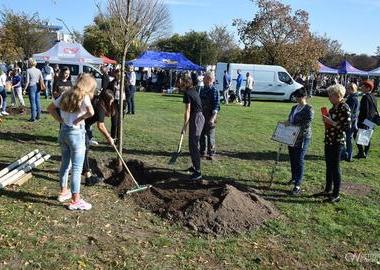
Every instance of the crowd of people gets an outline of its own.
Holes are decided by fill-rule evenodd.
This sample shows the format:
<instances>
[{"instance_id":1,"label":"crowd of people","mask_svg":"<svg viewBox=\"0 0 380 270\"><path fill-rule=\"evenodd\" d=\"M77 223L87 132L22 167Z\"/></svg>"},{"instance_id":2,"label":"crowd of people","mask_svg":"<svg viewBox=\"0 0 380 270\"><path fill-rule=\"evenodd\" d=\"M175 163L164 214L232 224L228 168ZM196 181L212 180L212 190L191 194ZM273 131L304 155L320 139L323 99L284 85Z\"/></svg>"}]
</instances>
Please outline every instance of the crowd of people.
<instances>
[{"instance_id":1,"label":"crowd of people","mask_svg":"<svg viewBox=\"0 0 380 270\"><path fill-rule=\"evenodd\" d=\"M41 117L40 90L45 89L45 97L54 99L48 107L48 111L60 125L59 141L62 153L62 160L59 174L60 182L60 190L58 198L61 203L70 199L69 210L89 210L93 206L80 197L80 187L81 175L85 176L85 185L94 185L101 181L100 177L92 172L89 162L89 145L97 143L93 140L92 127L94 123L110 145L115 146L118 129L119 106L123 103L123 114L135 114L134 96L136 91L137 76L133 67L128 67L125 77L125 88L121 90L120 83L121 73L119 69L110 70L106 67L101 67L102 79L100 92L95 92L97 83L91 74L81 73L75 82L71 82L70 69L66 67L51 67L47 61L41 70L36 68L36 61L30 58L24 86L30 100L31 114L30 122L38 121ZM325 126L325 141L326 183L324 191L314 195L319 196L327 196L327 201L338 203L341 178L340 161L353 162L353 141L356 137L359 129L370 129L368 122L378 117L377 102L373 94L374 82L366 79L361 85L363 96L359 102L357 91L359 86L351 82L346 89L343 85L336 83L327 89L332 108L323 113L323 119ZM192 165L187 171L191 173L190 180L198 180L202 178L201 159L213 160L216 152L215 138L217 118L220 108L220 94L214 85L214 74L210 72L182 72L175 75L175 84L184 94L183 101L185 105L184 120L182 134L189 133L189 149ZM308 102L309 93L304 87L294 93L297 103L292 107L285 124L299 127L300 131L294 145L288 147L291 169L291 179L288 184L294 184L290 194L296 195L300 194L304 171L304 161L312 136L311 126L314 116L314 109ZM22 93L20 70L16 68L9 73L10 78L0 70L0 91L2 103L1 114L6 117L6 85L10 83L14 96L12 103L18 99L20 106L25 106ZM237 102L249 107L251 103L250 96L254 86L253 74L246 73L245 88L242 89L243 76L238 69L234 95ZM223 81L224 101L227 105L231 95L232 84L230 75L225 71ZM367 146L358 145L358 153L355 157L359 159L369 157L370 142ZM111 117L111 131L108 131L104 123L106 117ZM68 188L69 171L71 171L71 188ZM143 80L142 84L149 84ZM241 97L241 90L245 91Z\"/></svg>"},{"instance_id":2,"label":"crowd of people","mask_svg":"<svg viewBox=\"0 0 380 270\"><path fill-rule=\"evenodd\" d=\"M323 112L323 119L325 126L325 145L326 183L324 191L314 196L327 196L326 201L337 202L340 200L340 192L341 178L340 161L344 160L348 162L353 162L353 142L357 137L359 129L367 130L373 128L370 123L378 116L376 96L373 94L374 84L372 80L367 80L362 83L361 89L364 94L359 103L357 91L359 87L354 83L349 84L346 96L346 88L340 84L334 84L327 89L329 100L332 104L332 108ZM292 177L288 184L294 184L292 191L293 196L301 193L301 185L304 173L304 159L307 152L311 137L311 125L314 114L314 110L307 102L308 92L303 88L296 91L295 96L297 101L297 105L293 106L286 122L288 124L300 127L300 132L294 146L289 146L289 154L291 166L291 173ZM355 158L360 159L369 157L370 137L369 142L366 146L357 143L358 153Z\"/></svg>"}]
</instances>

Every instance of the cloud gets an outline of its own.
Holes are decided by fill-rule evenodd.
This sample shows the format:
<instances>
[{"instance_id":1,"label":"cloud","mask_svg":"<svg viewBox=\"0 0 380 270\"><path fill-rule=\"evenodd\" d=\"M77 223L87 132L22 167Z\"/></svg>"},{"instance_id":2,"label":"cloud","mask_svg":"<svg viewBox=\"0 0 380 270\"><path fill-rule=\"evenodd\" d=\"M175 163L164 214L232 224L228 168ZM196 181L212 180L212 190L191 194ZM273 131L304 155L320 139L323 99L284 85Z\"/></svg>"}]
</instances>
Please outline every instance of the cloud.
<instances>
[{"instance_id":1,"label":"cloud","mask_svg":"<svg viewBox=\"0 0 380 270\"><path fill-rule=\"evenodd\" d=\"M209 5L209 3L205 3L204 1L190 0L164 0L165 3L169 5L184 6L189 6L204 7Z\"/></svg>"}]
</instances>

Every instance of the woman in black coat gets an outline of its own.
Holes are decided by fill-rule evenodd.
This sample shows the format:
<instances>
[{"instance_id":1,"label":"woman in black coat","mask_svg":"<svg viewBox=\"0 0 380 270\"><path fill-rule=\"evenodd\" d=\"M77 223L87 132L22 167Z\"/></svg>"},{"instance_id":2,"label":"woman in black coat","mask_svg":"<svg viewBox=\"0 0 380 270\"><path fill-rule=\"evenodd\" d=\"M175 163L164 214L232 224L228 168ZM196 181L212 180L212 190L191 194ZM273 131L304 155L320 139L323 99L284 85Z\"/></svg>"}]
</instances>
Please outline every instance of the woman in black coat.
<instances>
[{"instance_id":1,"label":"woman in black coat","mask_svg":"<svg viewBox=\"0 0 380 270\"><path fill-rule=\"evenodd\" d=\"M365 119L372 121L374 117L377 113L377 102L376 98L373 94L374 85L372 81L368 80L363 82L362 88L363 96L360 102L360 107L358 119L358 128L363 129L369 129L369 127L364 124ZM358 154L354 157L359 158L367 158L369 152L370 146L370 142L367 146L358 145Z\"/></svg>"}]
</instances>

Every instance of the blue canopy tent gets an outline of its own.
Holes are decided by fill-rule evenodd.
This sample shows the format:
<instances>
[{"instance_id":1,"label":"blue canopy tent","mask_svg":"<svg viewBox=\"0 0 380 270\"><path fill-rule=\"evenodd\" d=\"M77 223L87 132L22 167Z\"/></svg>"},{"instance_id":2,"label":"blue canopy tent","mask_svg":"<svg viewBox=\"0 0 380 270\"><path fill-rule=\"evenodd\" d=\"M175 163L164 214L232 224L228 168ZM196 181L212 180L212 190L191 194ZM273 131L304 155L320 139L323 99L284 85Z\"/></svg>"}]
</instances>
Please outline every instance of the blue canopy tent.
<instances>
[{"instance_id":1,"label":"blue canopy tent","mask_svg":"<svg viewBox=\"0 0 380 270\"><path fill-rule=\"evenodd\" d=\"M347 83L348 75L354 75L365 76L369 77L369 73L367 71L363 71L358 69L354 67L346 60L345 60L343 61L342 61L338 69L339 74L345 75L344 76L344 81L345 85Z\"/></svg>"},{"instance_id":2,"label":"blue canopy tent","mask_svg":"<svg viewBox=\"0 0 380 270\"><path fill-rule=\"evenodd\" d=\"M139 58L127 62L128 65L133 65L134 67L153 68L158 68L165 69L170 71L170 90L172 90L172 70L188 70L201 71L206 69L202 67L193 63L188 59L181 53L164 52L154 51L145 51L144 53L140 54Z\"/></svg>"},{"instance_id":3,"label":"blue canopy tent","mask_svg":"<svg viewBox=\"0 0 380 270\"><path fill-rule=\"evenodd\" d=\"M330 74L338 74L338 70L333 68L331 68L325 65L318 61L319 71L319 73Z\"/></svg>"},{"instance_id":4,"label":"blue canopy tent","mask_svg":"<svg viewBox=\"0 0 380 270\"><path fill-rule=\"evenodd\" d=\"M135 67L143 67L158 68L172 70L191 70L200 71L206 69L202 67L193 63L188 59L181 53L162 52L156 51L146 51L140 55L139 58L127 62L128 65L132 65Z\"/></svg>"},{"instance_id":5,"label":"blue canopy tent","mask_svg":"<svg viewBox=\"0 0 380 270\"><path fill-rule=\"evenodd\" d=\"M355 75L368 76L368 72L367 71L363 71L358 69L354 67L346 60L344 61L342 61L340 65L338 70L339 74Z\"/></svg>"}]
</instances>

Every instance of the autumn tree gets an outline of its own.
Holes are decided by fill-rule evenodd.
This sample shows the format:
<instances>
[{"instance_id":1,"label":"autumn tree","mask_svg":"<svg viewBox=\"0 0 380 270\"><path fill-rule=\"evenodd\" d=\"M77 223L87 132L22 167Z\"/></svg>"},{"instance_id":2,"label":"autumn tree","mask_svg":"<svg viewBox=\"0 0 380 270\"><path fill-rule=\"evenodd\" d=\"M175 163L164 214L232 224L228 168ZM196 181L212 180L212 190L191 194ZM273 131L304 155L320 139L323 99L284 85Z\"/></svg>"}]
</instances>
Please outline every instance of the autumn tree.
<instances>
[{"instance_id":1,"label":"autumn tree","mask_svg":"<svg viewBox=\"0 0 380 270\"><path fill-rule=\"evenodd\" d=\"M27 57L31 57L33 53L40 52L48 49L51 44L52 38L51 34L47 28L47 21L40 19L38 13L31 15L24 13L16 13L11 10L2 10L0 13L0 58L10 62L18 60Z\"/></svg>"},{"instance_id":2,"label":"autumn tree","mask_svg":"<svg viewBox=\"0 0 380 270\"><path fill-rule=\"evenodd\" d=\"M337 67L340 63L344 57L344 51L343 51L341 43L339 41L331 39L325 34L325 35L317 37L322 44L323 50L323 54L320 60L322 62L328 66L335 67Z\"/></svg>"},{"instance_id":3,"label":"autumn tree","mask_svg":"<svg viewBox=\"0 0 380 270\"><path fill-rule=\"evenodd\" d=\"M263 63L268 64L276 64L284 66L292 73L303 72L305 73L317 69L317 61L322 55L321 44L310 32L308 20L309 16L307 12L303 10L297 10L293 13L292 8L277 0L250 0L258 5L258 11L255 15L252 21L248 21L240 19L235 19L233 25L237 27L240 38L247 49L261 47Z\"/></svg>"}]
</instances>

